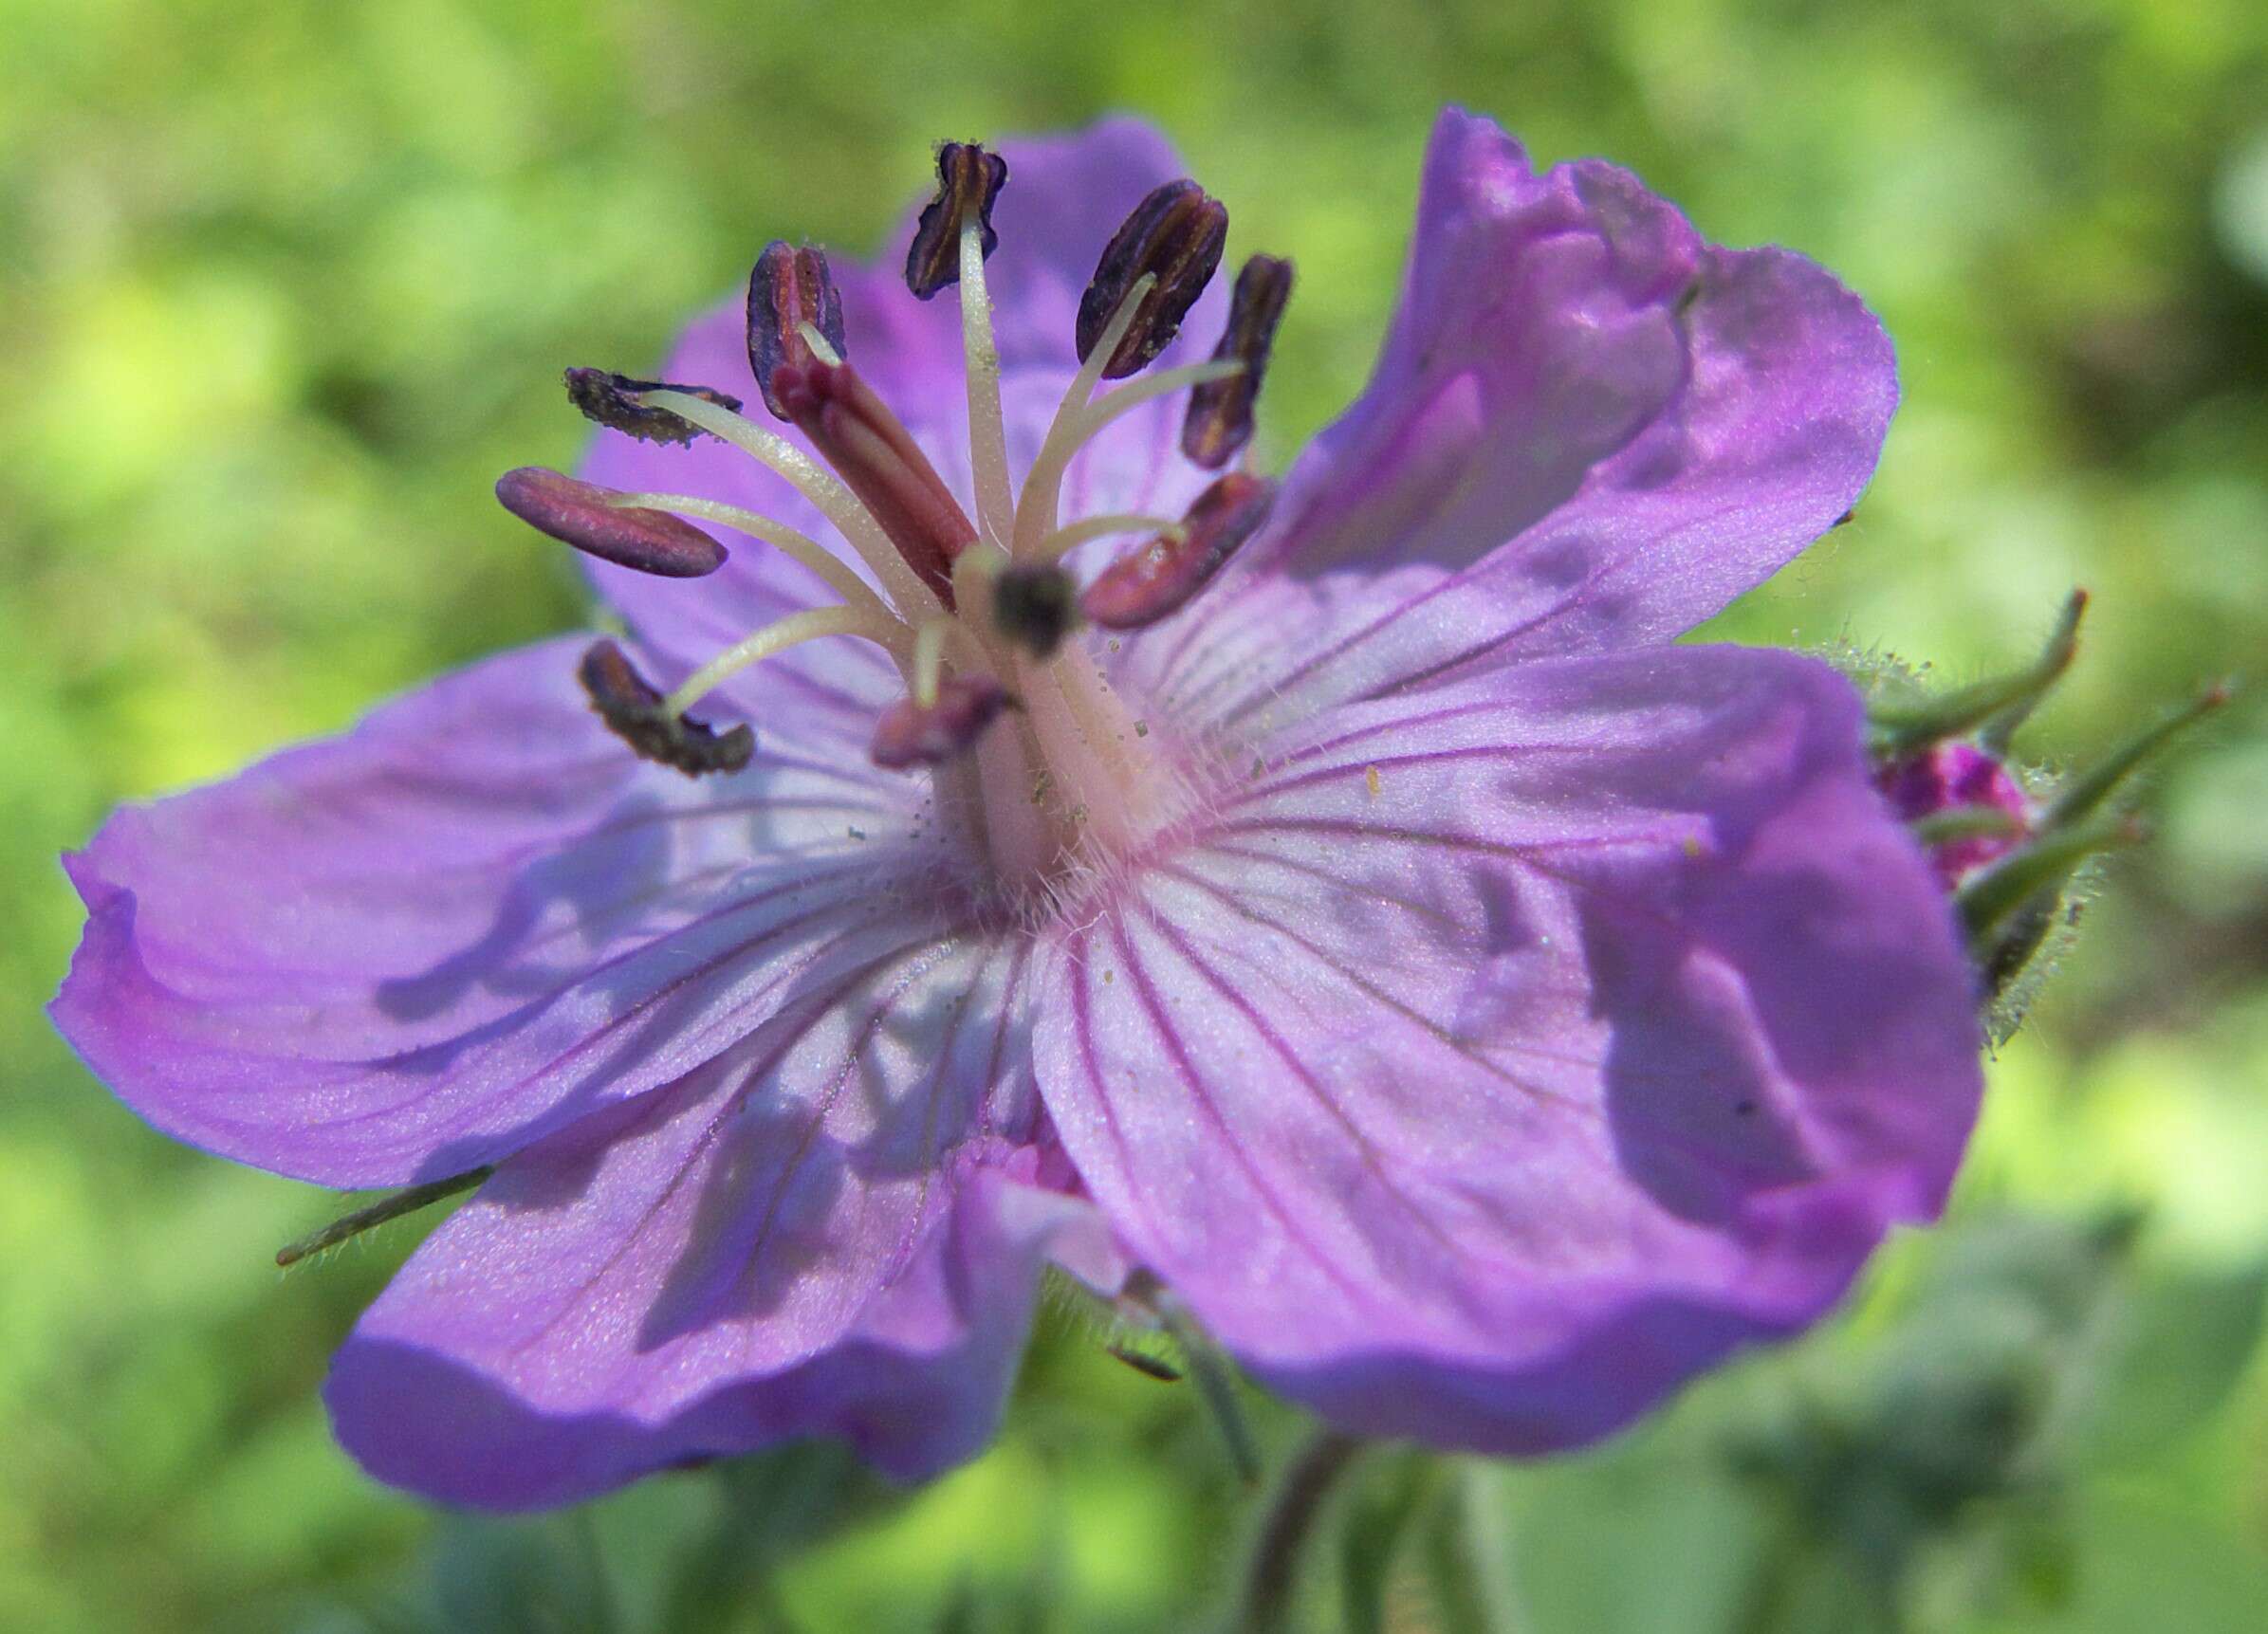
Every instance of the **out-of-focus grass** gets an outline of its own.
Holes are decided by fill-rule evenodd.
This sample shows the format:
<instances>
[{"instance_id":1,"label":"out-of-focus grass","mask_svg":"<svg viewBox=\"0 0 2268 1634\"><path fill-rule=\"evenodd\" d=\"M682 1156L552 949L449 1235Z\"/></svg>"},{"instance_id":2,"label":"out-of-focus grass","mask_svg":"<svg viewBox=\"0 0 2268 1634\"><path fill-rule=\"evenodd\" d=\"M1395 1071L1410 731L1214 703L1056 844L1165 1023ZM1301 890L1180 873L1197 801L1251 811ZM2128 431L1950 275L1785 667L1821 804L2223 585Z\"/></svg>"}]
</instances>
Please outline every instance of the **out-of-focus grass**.
<instances>
[{"instance_id":1,"label":"out-of-focus grass","mask_svg":"<svg viewBox=\"0 0 2268 1634\"><path fill-rule=\"evenodd\" d=\"M266 1251L326 1213L326 1199L171 1147L117 1108L74 1064L38 1014L73 945L79 911L53 861L115 802L219 774L441 668L581 616L568 568L487 499L497 469L571 460L582 431L558 398L562 362L641 366L776 233L870 248L920 177L933 138L1059 126L1123 106L1161 120L1236 214L1237 247L1292 253L1302 278L1269 387L1265 430L1278 460L1360 385L1394 285L1428 118L1444 99L1494 113L1547 158L1599 152L1633 165L1719 240L1787 242L1832 265L1880 310L1900 345L1907 402L1861 518L1723 622L1741 639L1875 641L1964 675L2023 651L2074 581L2098 595L2086 660L2036 731L2055 753L2085 753L2203 678L2257 665L2268 625L2268 21L2242 0L1745 5L1724 0L1086 8L737 5L722 0L0 0L0 1627L169 1629L291 1618L405 1572L432 1517L363 1481L329 1445L313 1395L326 1351L407 1243L400 1234L279 1280ZM2164 781L2161 842L2122 863L2070 970L2001 1067L1965 1203L2068 1213L2109 1201L2147 1207L2146 1263L2230 1268L2268 1255L2268 756L2243 706ZM1232 1494L1187 1407L1064 1332L1042 1350L1000 1452L912 1505L800 1551L780 1592L821 1628L950 1598L962 1580L1032 1581L1043 1558L1079 1627L1158 1625L1226 1567ZM2258 1571L2268 1538L2268 1392L2251 1390L2082 1488L2078 1588L2048 1620L1951 1625L2106 1627L2162 1574ZM1646 1490L1707 1501L1642 1441L1595 1461L1504 1476L1523 1515L1577 1514L1634 1458ZM665 1482L600 1511L611 1557L636 1557L700 1501ZM1604 1614L1543 1582L1537 1604Z\"/></svg>"}]
</instances>

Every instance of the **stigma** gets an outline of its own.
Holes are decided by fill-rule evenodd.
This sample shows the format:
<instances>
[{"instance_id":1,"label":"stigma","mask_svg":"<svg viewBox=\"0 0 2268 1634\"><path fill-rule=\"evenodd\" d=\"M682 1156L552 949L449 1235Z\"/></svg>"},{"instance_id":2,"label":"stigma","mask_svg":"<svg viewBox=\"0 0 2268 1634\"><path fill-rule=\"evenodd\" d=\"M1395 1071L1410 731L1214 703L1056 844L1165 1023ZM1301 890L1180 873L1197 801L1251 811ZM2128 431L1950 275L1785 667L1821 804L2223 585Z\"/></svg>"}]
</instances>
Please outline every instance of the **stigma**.
<instances>
[{"instance_id":1,"label":"stigma","mask_svg":"<svg viewBox=\"0 0 2268 1634\"><path fill-rule=\"evenodd\" d=\"M1062 346L1071 380L1027 468L1010 468L986 265L1000 242L993 208L1012 178L1005 159L976 143L944 143L938 151L936 193L922 211L904 265L908 290L923 302L953 289L960 308L971 485L958 494L854 359L857 345L823 251L775 241L755 260L746 296L747 358L770 426L713 387L640 379L589 368L568 372L570 401L596 422L648 440L721 439L782 477L824 516L837 538L815 538L765 515L695 495L617 491L532 468L507 474L498 496L517 516L576 548L636 571L691 580L723 565L727 548L695 523L733 528L807 567L839 598L750 631L666 691L647 682L611 642L595 647L580 672L596 711L630 752L694 777L737 772L757 753L753 727L706 724L704 701L746 668L810 639L851 636L879 646L899 671L906 692L876 718L869 752L876 765L928 777L1005 882L1028 889L1152 833L1187 796L1184 780L1159 762L1171 723L1134 722L1075 633L1083 625L1134 633L1171 618L1268 520L1274 486L1230 464L1250 439L1253 406L1292 280L1289 262L1253 256L1241 272L1226 326L1208 362L1153 369L1218 269L1227 238L1228 211L1189 179L1169 182L1139 199L1104 245ZM1066 473L1078 454L1132 410L1186 396L1181 450L1193 472L1220 472L1185 515L1062 515ZM1080 585L1067 564L1080 545L1112 539L1131 542Z\"/></svg>"}]
</instances>

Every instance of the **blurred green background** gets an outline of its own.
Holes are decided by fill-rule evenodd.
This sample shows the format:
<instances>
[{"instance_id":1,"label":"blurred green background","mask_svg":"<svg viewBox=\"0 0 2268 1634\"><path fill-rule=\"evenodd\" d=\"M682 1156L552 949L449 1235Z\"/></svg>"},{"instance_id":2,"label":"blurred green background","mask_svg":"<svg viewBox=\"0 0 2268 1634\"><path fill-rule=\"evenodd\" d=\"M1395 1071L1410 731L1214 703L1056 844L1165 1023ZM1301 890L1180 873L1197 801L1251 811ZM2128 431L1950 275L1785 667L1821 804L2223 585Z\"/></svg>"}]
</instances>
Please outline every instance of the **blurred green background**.
<instances>
[{"instance_id":1,"label":"blurred green background","mask_svg":"<svg viewBox=\"0 0 2268 1634\"><path fill-rule=\"evenodd\" d=\"M329 1443L314 1394L329 1348L415 1239L410 1226L281 1278L270 1249L338 1210L337 1200L173 1147L109 1101L43 1021L80 918L54 861L115 803L218 775L457 661L579 621L573 574L487 495L502 468L570 461L583 437L556 383L565 362L640 368L777 233L868 249L924 176L934 138L1037 130L1127 107L1160 120L1237 218L1237 242L1300 261L1263 424L1277 462L1360 385L1393 291L1428 119L1444 99L1493 113L1545 159L1600 153L1633 166L1721 242L1792 244L1863 292L1900 343L1907 401L1861 518L1724 621L1742 640L1881 643L1961 677L2026 654L2074 581L2098 597L2081 668L2031 732L2048 759L2086 755L2212 675L2256 670L2268 643L2268 11L2248 0L1926 0L1868 6L1729 0L1276 0L1248 7L740 4L708 0L0 0L0 1629L1195 1627L1232 1576L1251 1515L1189 1394L1121 1368L1075 1319L1052 1315L997 1451L925 1494L894 1497L821 1450L657 1481L581 1514L509 1526L444 1518L366 1482ZM1847 1319L1787 1352L1733 1368L1624 1442L1532 1469L1370 1458L1320 1522L1300 1626L1417 1629L2250 1630L2268 1626L2268 1376L2258 1352L2268 1204L2268 744L2242 701L2160 779L2158 843L2116 864L2085 942L2001 1058L1954 1223L1889 1255ZM1272 1449L1298 1427L1256 1405Z\"/></svg>"}]
</instances>

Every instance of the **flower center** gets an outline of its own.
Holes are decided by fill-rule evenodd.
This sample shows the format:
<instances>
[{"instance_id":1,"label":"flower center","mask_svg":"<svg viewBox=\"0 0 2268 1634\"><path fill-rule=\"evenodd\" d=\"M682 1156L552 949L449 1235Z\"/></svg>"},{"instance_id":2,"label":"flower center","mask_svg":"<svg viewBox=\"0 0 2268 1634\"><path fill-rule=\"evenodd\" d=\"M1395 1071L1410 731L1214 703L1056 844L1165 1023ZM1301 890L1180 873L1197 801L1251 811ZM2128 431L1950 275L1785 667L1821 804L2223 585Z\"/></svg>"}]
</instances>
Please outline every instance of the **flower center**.
<instances>
[{"instance_id":1,"label":"flower center","mask_svg":"<svg viewBox=\"0 0 2268 1634\"><path fill-rule=\"evenodd\" d=\"M722 564L722 547L680 518L724 524L759 539L807 568L840 597L749 632L665 694L647 685L610 642L585 659L582 677L600 714L636 752L694 775L744 766L755 743L747 725L718 734L690 713L716 688L748 666L813 638L853 635L877 644L899 669L907 694L877 720L872 754L884 766L930 769L939 803L1010 903L1043 895L1075 871L1105 865L1178 815L1191 797L1165 744L1125 707L1087 646L1063 639L1080 622L1138 630L1179 610L1265 520L1273 488L1242 471L1221 476L1182 519L1131 512L1062 518L1063 483L1074 458L1125 414L1174 394L1193 393L1182 445L1196 465L1217 470L1248 440L1253 398L1290 280L1289 264L1256 256L1240 278L1228 328L1210 362L1161 370L1098 395L1103 381L1142 371L1170 341L1219 261L1226 212L1187 180L1153 190L1108 245L1080 308L1077 348L1082 359L1022 482L1009 468L986 259L997 242L989 219L1006 163L979 147L948 143L939 155L940 193L924 212L907 261L908 285L921 300L955 285L960 307L975 517L970 516L888 405L848 360L840 304L821 251L774 243L756 265L747 300L749 358L767 409L802 432L817 459L715 391L573 370L570 393L591 417L634 435L681 441L705 432L737 447L784 479L826 517L866 575L808 536L772 518L691 495L604 490L551 472L513 471L498 487L503 503L540 528L585 550L648 572L692 578ZM1079 592L1061 564L1066 553L1093 540L1152 535Z\"/></svg>"}]
</instances>

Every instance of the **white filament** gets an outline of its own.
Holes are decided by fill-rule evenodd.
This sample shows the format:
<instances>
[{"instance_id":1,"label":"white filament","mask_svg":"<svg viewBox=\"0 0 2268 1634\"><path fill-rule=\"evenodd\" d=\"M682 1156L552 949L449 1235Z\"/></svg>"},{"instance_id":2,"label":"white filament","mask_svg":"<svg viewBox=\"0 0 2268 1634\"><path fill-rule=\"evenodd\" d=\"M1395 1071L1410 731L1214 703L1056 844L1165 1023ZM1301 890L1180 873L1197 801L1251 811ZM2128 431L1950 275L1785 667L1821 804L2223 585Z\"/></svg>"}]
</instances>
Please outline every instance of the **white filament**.
<instances>
[{"instance_id":1,"label":"white filament","mask_svg":"<svg viewBox=\"0 0 2268 1634\"><path fill-rule=\"evenodd\" d=\"M816 325L807 321L799 324L799 334L815 356L823 363L830 366L840 366L842 359L823 334Z\"/></svg>"},{"instance_id":2,"label":"white filament","mask_svg":"<svg viewBox=\"0 0 2268 1634\"><path fill-rule=\"evenodd\" d=\"M1154 275L1145 274L1135 280L1065 392L1017 501L1012 553L1020 558L1033 555L1045 536L1054 530L1062 475L1077 441L1077 420L1100 382L1103 371L1129 329L1143 299L1156 284Z\"/></svg>"},{"instance_id":3,"label":"white filament","mask_svg":"<svg viewBox=\"0 0 2268 1634\"><path fill-rule=\"evenodd\" d=\"M965 213L960 234L959 301L963 322L965 374L971 464L980 530L1004 544L1012 537L1015 510L1006 455L1000 362L992 326L979 214L972 209Z\"/></svg>"},{"instance_id":4,"label":"white filament","mask_svg":"<svg viewBox=\"0 0 2268 1634\"><path fill-rule=\"evenodd\" d=\"M739 414L685 393L655 391L645 394L644 401L687 420L739 448L789 482L830 520L874 573L904 617L915 617L942 609L935 593L920 580L855 495L815 461L781 436Z\"/></svg>"},{"instance_id":5,"label":"white filament","mask_svg":"<svg viewBox=\"0 0 2268 1634\"><path fill-rule=\"evenodd\" d=\"M661 708L672 716L681 714L729 677L751 665L802 642L833 635L857 635L876 642L895 657L905 626L895 619L845 606L835 606L799 612L764 626L709 661L664 699Z\"/></svg>"},{"instance_id":6,"label":"white filament","mask_svg":"<svg viewBox=\"0 0 2268 1634\"><path fill-rule=\"evenodd\" d=\"M847 604L901 624L875 592L839 558L819 542L777 520L738 506L682 494L643 492L610 496L607 503L618 508L646 508L671 512L728 525L775 547L785 556L806 568L839 594Z\"/></svg>"},{"instance_id":7,"label":"white filament","mask_svg":"<svg viewBox=\"0 0 2268 1634\"><path fill-rule=\"evenodd\" d=\"M1033 554L1037 561L1053 561L1073 549L1095 539L1133 533L1172 533L1182 525L1176 519L1158 515L1126 512L1098 514L1060 527L1047 536Z\"/></svg>"}]
</instances>

